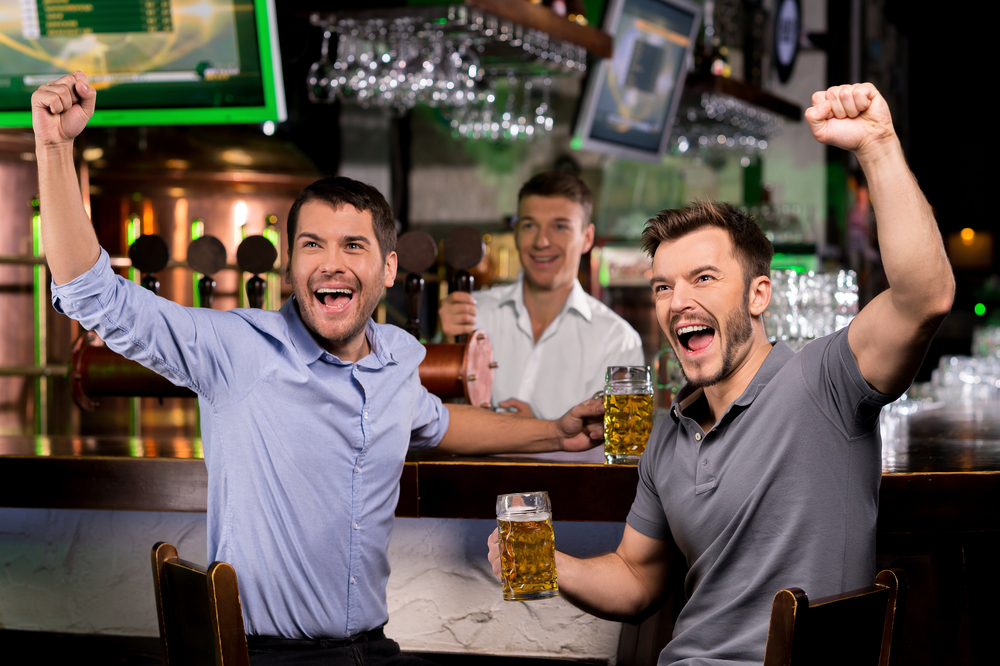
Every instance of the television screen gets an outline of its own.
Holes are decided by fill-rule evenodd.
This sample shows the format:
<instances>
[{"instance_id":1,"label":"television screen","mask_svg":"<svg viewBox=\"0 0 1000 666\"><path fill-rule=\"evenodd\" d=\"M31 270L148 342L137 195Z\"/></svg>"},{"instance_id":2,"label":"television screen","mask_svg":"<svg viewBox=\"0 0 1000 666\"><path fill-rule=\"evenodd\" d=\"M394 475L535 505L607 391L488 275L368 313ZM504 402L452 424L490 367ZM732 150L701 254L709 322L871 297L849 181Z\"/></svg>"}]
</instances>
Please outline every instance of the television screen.
<instances>
[{"instance_id":1,"label":"television screen","mask_svg":"<svg viewBox=\"0 0 1000 666\"><path fill-rule=\"evenodd\" d=\"M40 85L78 68L86 73L98 93L98 109L90 125L144 125L222 123L249 123L286 119L273 0L0 0L0 126L30 127L30 95Z\"/></svg>"},{"instance_id":2,"label":"television screen","mask_svg":"<svg viewBox=\"0 0 1000 666\"><path fill-rule=\"evenodd\" d=\"M603 29L614 36L614 55L593 67L586 85L575 134L582 148L634 158L658 161L665 151L682 90L689 59L701 21L701 8L688 0L612 0L606 12Z\"/></svg>"}]
</instances>

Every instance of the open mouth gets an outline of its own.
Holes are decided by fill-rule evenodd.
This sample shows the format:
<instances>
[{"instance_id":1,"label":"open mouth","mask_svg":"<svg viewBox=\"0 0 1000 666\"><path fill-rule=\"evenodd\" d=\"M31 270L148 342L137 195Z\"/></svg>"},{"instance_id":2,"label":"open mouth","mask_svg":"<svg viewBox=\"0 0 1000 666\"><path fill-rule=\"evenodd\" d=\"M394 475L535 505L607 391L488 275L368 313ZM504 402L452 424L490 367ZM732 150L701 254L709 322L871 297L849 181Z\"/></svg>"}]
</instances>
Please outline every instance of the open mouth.
<instances>
[{"instance_id":1,"label":"open mouth","mask_svg":"<svg viewBox=\"0 0 1000 666\"><path fill-rule=\"evenodd\" d=\"M701 325L689 325L677 329L676 332L677 337L683 347L688 351L694 353L700 352L708 348L714 340L715 330L709 326Z\"/></svg>"},{"instance_id":2,"label":"open mouth","mask_svg":"<svg viewBox=\"0 0 1000 666\"><path fill-rule=\"evenodd\" d=\"M548 264L554 262L558 259L558 256L551 256L545 257L541 256L531 255L530 256L533 262L540 264Z\"/></svg>"},{"instance_id":3,"label":"open mouth","mask_svg":"<svg viewBox=\"0 0 1000 666\"><path fill-rule=\"evenodd\" d=\"M347 288L320 288L313 293L320 303L327 308L335 310L341 310L347 307L354 297L354 290Z\"/></svg>"}]
</instances>

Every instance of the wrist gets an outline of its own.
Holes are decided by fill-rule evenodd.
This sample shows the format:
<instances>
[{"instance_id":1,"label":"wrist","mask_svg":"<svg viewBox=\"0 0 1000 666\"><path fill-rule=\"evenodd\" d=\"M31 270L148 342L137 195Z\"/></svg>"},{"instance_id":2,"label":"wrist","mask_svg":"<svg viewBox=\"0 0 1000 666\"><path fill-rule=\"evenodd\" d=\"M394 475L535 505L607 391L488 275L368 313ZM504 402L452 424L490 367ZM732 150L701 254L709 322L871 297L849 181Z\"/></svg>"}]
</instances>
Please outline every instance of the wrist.
<instances>
[{"instance_id":1,"label":"wrist","mask_svg":"<svg viewBox=\"0 0 1000 666\"><path fill-rule=\"evenodd\" d=\"M862 148L854 152L860 166L867 171L868 167L876 167L884 162L891 161L903 158L902 147L897 137L893 134L891 136L875 140Z\"/></svg>"},{"instance_id":2,"label":"wrist","mask_svg":"<svg viewBox=\"0 0 1000 666\"><path fill-rule=\"evenodd\" d=\"M73 158L74 146L74 140L71 139L66 141L52 142L45 141L36 138L36 158L41 159L52 158L56 159Z\"/></svg>"}]
</instances>

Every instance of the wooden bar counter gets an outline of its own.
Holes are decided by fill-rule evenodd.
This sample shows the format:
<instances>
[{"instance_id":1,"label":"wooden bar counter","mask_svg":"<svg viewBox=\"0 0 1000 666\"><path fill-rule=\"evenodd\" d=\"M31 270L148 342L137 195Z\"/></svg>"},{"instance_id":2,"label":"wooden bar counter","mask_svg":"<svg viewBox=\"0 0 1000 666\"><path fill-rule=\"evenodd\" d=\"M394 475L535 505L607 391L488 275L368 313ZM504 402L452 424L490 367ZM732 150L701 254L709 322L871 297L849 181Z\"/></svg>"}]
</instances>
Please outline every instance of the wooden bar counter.
<instances>
[{"instance_id":1,"label":"wooden bar counter","mask_svg":"<svg viewBox=\"0 0 1000 666\"><path fill-rule=\"evenodd\" d=\"M984 664L987 632L993 628L992 600L998 592L992 564L1000 547L1000 405L977 408L941 407L910 416L905 424L906 435L884 443L878 526L878 567L900 566L910 577L904 664ZM205 512L207 475L198 439L153 440L105 437L52 437L0 436L0 507L183 512ZM545 462L515 457L460 458L425 453L410 456L404 466L397 517L493 518L496 494L522 490L548 490L558 520L624 522L635 493L637 467Z\"/></svg>"}]
</instances>

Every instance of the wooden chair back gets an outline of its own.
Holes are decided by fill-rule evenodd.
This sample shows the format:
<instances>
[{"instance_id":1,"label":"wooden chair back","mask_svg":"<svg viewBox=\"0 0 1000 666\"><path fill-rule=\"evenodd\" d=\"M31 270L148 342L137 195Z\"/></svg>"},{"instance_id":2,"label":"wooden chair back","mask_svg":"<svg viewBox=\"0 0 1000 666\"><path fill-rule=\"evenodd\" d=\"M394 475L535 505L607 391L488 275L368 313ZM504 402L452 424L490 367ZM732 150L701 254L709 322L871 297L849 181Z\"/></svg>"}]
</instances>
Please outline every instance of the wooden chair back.
<instances>
[{"instance_id":1,"label":"wooden chair back","mask_svg":"<svg viewBox=\"0 0 1000 666\"><path fill-rule=\"evenodd\" d=\"M805 592L797 588L781 590L774 597L767 640L764 666L828 666L850 664L854 666L896 666L901 648L901 636L906 587L905 573L897 569L889 569L878 573L875 586L810 601Z\"/></svg>"},{"instance_id":2,"label":"wooden chair back","mask_svg":"<svg viewBox=\"0 0 1000 666\"><path fill-rule=\"evenodd\" d=\"M152 547L152 563L158 620L167 666L250 666L236 573L232 566L223 562L215 562L206 567L180 559L176 548L169 543L159 542Z\"/></svg>"}]
</instances>

